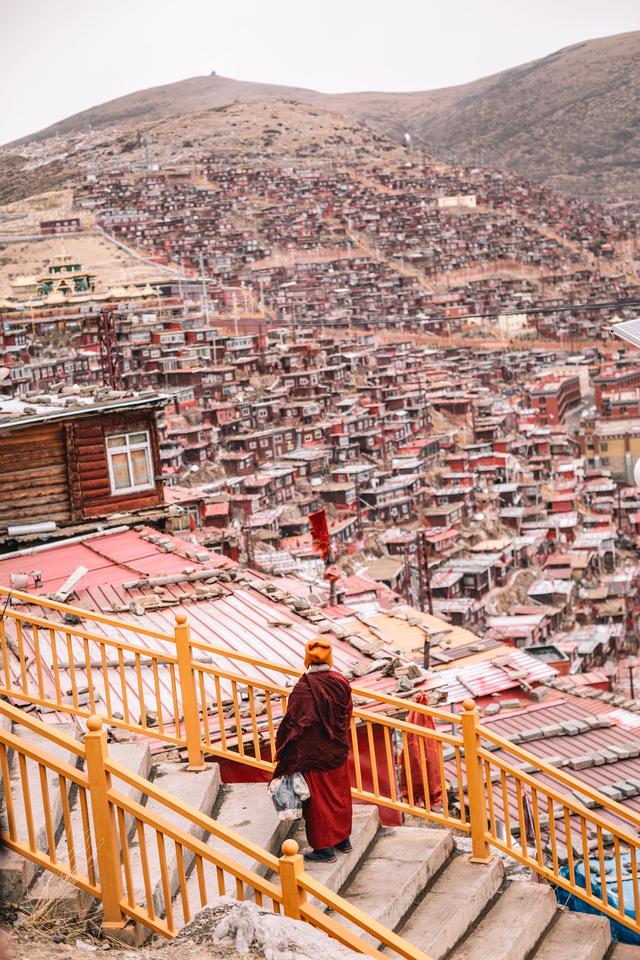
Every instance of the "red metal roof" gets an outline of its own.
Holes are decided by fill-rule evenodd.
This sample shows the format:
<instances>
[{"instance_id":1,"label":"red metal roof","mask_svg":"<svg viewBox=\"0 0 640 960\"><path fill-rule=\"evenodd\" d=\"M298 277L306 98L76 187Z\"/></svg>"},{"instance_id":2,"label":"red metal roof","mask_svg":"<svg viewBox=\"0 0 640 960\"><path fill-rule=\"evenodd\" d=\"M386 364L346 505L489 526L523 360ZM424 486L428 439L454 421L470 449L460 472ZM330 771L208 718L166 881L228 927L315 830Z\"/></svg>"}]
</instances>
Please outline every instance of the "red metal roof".
<instances>
[{"instance_id":1,"label":"red metal roof","mask_svg":"<svg viewBox=\"0 0 640 960\"><path fill-rule=\"evenodd\" d=\"M160 537L166 547L143 538L145 532L127 530L80 543L61 544L39 554L0 561L0 583L9 587L10 574L40 568L44 582L40 591L29 586L28 592L50 594L81 564L90 569L75 591L73 605L121 619L135 630L137 624L172 636L177 612L184 611L188 615L193 640L303 670L304 648L307 641L317 635L317 629L282 602L273 601L251 586L252 581L260 587L270 581L258 574L242 572L231 560L213 554L205 563L187 559L170 550L182 551L191 548L190 544L172 537ZM198 599L194 583L170 584L162 587L164 598L176 601L176 605L147 611L142 615L113 613L113 608L126 608L137 599L155 596L151 588L124 589L123 583L142 576L180 573L186 569L236 569L245 581L223 583L224 594L217 599ZM93 623L88 618L87 625L93 634L134 642L137 646L174 654L174 642L150 638L106 624ZM215 664L239 674L284 682L282 674L218 656ZM348 673L362 657L346 642L328 633L333 642L336 668ZM168 716L174 716L168 667L160 665L159 670L162 702ZM153 705L155 698L152 671L146 669L143 679L146 706ZM112 710L121 709L116 666L110 669ZM41 658L45 665L52 663L48 631L40 631ZM23 631L35 686L34 649L30 628ZM126 680L130 695L137 700L136 670L132 667L126 670ZM80 637L73 640L73 658L84 662L84 649ZM34 614L58 621L58 613L35 606ZM69 672L61 669L61 684L66 689L70 684ZM92 681L78 668L77 681L85 686ZM207 699L216 697L213 682L207 681ZM53 676L48 667L50 693L54 691ZM99 659L99 649L96 644L91 656ZM223 694L229 694L229 684L224 682Z\"/></svg>"}]
</instances>

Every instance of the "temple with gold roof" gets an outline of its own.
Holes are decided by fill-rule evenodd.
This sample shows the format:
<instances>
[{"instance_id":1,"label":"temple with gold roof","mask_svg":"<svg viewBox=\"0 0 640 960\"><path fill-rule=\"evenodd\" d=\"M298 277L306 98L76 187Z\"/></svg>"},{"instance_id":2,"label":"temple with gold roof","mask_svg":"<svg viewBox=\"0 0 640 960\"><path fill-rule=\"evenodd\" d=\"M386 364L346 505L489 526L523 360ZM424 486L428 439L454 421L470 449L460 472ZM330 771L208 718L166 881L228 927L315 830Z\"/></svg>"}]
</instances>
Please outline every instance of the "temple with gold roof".
<instances>
[{"instance_id":1,"label":"temple with gold roof","mask_svg":"<svg viewBox=\"0 0 640 960\"><path fill-rule=\"evenodd\" d=\"M100 289L97 274L85 270L80 262L65 252L48 261L45 272L39 275L18 275L9 281L10 292L8 297L0 301L0 308L4 310L22 310L26 307L35 308L45 308L108 301L121 301L158 296L156 292L147 282L144 287L137 285L125 286L121 285Z\"/></svg>"},{"instance_id":2,"label":"temple with gold roof","mask_svg":"<svg viewBox=\"0 0 640 960\"><path fill-rule=\"evenodd\" d=\"M45 273L37 277L29 275L16 276L10 283L11 293L9 298L21 301L54 296L57 302L64 298L94 293L96 286L96 275L82 269L82 265L69 254L64 253L54 257L50 262Z\"/></svg>"}]
</instances>

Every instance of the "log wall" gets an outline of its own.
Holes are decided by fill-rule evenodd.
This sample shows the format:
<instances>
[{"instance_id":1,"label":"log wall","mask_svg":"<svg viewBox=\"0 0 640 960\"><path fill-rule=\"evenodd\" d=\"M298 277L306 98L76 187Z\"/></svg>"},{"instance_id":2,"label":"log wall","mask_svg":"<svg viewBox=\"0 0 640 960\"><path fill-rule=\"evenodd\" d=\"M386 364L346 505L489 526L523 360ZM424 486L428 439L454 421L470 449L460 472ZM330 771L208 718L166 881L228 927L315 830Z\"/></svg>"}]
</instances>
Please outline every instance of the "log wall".
<instances>
[{"instance_id":1,"label":"log wall","mask_svg":"<svg viewBox=\"0 0 640 960\"><path fill-rule=\"evenodd\" d=\"M0 435L0 531L10 525L34 523L51 520L57 523L65 523L72 519L69 477L67 463L65 430L63 424L39 424Z\"/></svg>"},{"instance_id":2,"label":"log wall","mask_svg":"<svg viewBox=\"0 0 640 960\"><path fill-rule=\"evenodd\" d=\"M74 517L80 518L104 515L115 512L124 512L154 506L163 503L160 459L155 416L153 412L136 411L131 414L120 413L80 419L67 424L67 439L70 456L70 476ZM122 432L131 432L147 430L150 436L153 472L156 479L155 488L115 495L111 492L105 437Z\"/></svg>"}]
</instances>

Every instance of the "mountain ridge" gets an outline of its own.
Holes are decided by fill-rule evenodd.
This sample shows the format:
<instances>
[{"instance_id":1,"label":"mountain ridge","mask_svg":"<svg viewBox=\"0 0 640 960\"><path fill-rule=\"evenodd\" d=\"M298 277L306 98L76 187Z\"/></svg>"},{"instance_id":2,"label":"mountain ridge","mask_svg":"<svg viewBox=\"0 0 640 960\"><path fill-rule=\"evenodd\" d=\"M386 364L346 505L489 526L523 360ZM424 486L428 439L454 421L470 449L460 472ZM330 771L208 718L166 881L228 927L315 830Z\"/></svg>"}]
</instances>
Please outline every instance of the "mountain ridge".
<instances>
[{"instance_id":1,"label":"mountain ridge","mask_svg":"<svg viewBox=\"0 0 640 960\"><path fill-rule=\"evenodd\" d=\"M238 80L213 74L147 88L79 112L33 134L5 145L4 151L59 135L68 135L86 128L121 127L216 109L236 103L283 100L341 113L397 141L409 132L415 145L437 158L473 162L522 175L562 191L596 197L640 195L640 31L575 43L534 60L468 83L426 91L392 92L379 91L327 94L307 88Z\"/></svg>"}]
</instances>

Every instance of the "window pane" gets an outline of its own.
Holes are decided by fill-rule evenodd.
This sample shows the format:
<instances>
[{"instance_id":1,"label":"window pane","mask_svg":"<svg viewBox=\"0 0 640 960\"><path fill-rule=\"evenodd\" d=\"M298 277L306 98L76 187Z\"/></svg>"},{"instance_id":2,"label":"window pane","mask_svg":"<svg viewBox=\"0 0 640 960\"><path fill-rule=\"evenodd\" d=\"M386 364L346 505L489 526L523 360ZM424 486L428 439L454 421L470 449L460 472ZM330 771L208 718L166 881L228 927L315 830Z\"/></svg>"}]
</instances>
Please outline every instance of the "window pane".
<instances>
[{"instance_id":1,"label":"window pane","mask_svg":"<svg viewBox=\"0 0 640 960\"><path fill-rule=\"evenodd\" d=\"M148 439L148 436L146 432L140 432L138 433L129 434L128 437L129 443L132 444L146 443Z\"/></svg>"},{"instance_id":2,"label":"window pane","mask_svg":"<svg viewBox=\"0 0 640 960\"><path fill-rule=\"evenodd\" d=\"M127 455L124 453L112 454L111 460L114 483L115 490L128 488L132 485L131 480Z\"/></svg>"},{"instance_id":3,"label":"window pane","mask_svg":"<svg viewBox=\"0 0 640 960\"><path fill-rule=\"evenodd\" d=\"M146 450L142 449L130 452L133 475L133 486L147 485L150 481L150 476Z\"/></svg>"},{"instance_id":4,"label":"window pane","mask_svg":"<svg viewBox=\"0 0 640 960\"><path fill-rule=\"evenodd\" d=\"M109 448L120 447L124 446L126 443L126 437L123 435L116 436L112 436L107 438L107 445Z\"/></svg>"}]
</instances>

